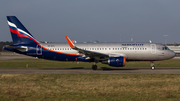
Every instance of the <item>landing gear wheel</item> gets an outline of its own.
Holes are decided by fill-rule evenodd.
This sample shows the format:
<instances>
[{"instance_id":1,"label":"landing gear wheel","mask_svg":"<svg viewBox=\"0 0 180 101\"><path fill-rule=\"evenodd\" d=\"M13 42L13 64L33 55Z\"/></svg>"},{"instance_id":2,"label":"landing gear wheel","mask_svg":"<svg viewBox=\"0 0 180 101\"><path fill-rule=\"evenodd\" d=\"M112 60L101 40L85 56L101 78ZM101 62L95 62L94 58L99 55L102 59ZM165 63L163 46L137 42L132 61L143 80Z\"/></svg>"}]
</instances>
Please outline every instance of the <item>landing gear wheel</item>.
<instances>
[{"instance_id":1,"label":"landing gear wheel","mask_svg":"<svg viewBox=\"0 0 180 101\"><path fill-rule=\"evenodd\" d=\"M153 61L151 61L151 69L154 70L155 69Z\"/></svg>"},{"instance_id":2,"label":"landing gear wheel","mask_svg":"<svg viewBox=\"0 0 180 101\"><path fill-rule=\"evenodd\" d=\"M92 69L95 70L97 70L97 65L92 65Z\"/></svg>"}]
</instances>

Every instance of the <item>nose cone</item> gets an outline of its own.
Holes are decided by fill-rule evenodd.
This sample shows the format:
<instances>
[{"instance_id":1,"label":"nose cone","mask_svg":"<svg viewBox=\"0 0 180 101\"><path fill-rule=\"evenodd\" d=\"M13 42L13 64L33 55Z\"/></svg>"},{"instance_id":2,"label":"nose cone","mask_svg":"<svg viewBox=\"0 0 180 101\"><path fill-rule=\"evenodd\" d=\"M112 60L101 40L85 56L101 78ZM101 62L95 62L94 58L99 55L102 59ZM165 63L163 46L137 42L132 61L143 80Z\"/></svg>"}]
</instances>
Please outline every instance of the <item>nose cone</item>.
<instances>
[{"instance_id":1,"label":"nose cone","mask_svg":"<svg viewBox=\"0 0 180 101\"><path fill-rule=\"evenodd\" d=\"M169 57L170 59L175 57L176 53L174 51L170 51L169 53Z\"/></svg>"}]
</instances>

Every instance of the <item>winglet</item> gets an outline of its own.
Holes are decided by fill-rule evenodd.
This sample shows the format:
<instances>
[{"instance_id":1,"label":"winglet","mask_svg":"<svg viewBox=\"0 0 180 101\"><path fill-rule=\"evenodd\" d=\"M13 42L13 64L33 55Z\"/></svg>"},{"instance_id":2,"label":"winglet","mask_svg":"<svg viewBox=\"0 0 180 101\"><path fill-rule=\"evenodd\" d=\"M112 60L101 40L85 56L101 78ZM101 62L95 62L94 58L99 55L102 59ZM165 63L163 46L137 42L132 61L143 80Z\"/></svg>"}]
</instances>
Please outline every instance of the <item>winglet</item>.
<instances>
[{"instance_id":1,"label":"winglet","mask_svg":"<svg viewBox=\"0 0 180 101\"><path fill-rule=\"evenodd\" d=\"M71 40L70 41L69 37L65 36L67 40L69 45L71 48L75 47L75 46Z\"/></svg>"}]
</instances>

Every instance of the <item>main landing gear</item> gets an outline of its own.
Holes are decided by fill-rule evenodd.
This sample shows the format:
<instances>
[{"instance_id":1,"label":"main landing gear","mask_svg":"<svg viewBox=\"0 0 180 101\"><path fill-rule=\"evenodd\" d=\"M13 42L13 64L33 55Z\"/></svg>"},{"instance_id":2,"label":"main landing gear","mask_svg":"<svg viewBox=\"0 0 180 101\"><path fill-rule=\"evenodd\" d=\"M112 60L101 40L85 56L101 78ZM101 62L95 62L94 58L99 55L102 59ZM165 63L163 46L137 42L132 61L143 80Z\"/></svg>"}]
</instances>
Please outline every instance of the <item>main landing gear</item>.
<instances>
[{"instance_id":1,"label":"main landing gear","mask_svg":"<svg viewBox=\"0 0 180 101\"><path fill-rule=\"evenodd\" d=\"M99 62L96 58L94 61L94 64L92 66L92 70L97 70L97 65L95 65Z\"/></svg>"},{"instance_id":2,"label":"main landing gear","mask_svg":"<svg viewBox=\"0 0 180 101\"><path fill-rule=\"evenodd\" d=\"M97 68L96 61L92 66L92 70L97 70Z\"/></svg>"},{"instance_id":3,"label":"main landing gear","mask_svg":"<svg viewBox=\"0 0 180 101\"><path fill-rule=\"evenodd\" d=\"M95 70L97 70L97 65L92 65L92 69Z\"/></svg>"},{"instance_id":4,"label":"main landing gear","mask_svg":"<svg viewBox=\"0 0 180 101\"><path fill-rule=\"evenodd\" d=\"M151 61L151 68L152 70L155 69L153 61Z\"/></svg>"}]
</instances>

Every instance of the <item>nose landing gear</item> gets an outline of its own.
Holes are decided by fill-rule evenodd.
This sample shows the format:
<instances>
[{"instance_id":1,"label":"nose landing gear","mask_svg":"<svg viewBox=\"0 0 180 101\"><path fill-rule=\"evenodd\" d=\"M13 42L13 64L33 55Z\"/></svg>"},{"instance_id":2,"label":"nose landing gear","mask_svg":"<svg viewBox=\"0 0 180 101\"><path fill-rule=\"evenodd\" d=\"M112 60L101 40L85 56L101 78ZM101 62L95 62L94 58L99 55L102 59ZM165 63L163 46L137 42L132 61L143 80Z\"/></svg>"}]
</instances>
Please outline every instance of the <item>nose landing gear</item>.
<instances>
[{"instance_id":1,"label":"nose landing gear","mask_svg":"<svg viewBox=\"0 0 180 101\"><path fill-rule=\"evenodd\" d=\"M154 70L155 69L153 61L151 61L151 69Z\"/></svg>"}]
</instances>

